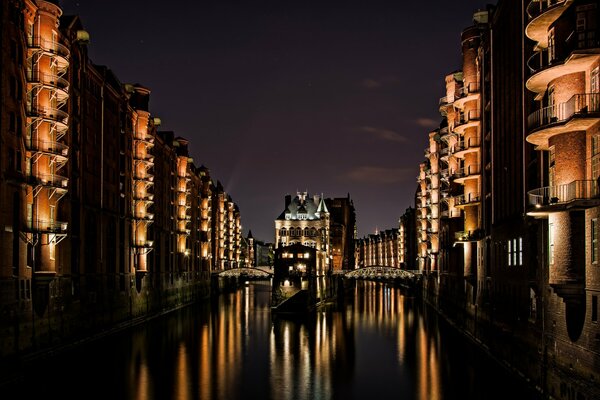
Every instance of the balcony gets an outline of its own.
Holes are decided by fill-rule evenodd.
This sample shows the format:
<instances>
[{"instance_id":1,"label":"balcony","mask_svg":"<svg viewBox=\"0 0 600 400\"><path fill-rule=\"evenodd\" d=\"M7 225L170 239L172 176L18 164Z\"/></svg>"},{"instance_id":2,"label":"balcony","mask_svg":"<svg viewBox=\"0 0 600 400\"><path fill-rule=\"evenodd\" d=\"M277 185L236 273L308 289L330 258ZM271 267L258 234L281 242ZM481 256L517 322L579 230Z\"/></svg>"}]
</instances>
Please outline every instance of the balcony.
<instances>
[{"instance_id":1,"label":"balcony","mask_svg":"<svg viewBox=\"0 0 600 400\"><path fill-rule=\"evenodd\" d=\"M478 109L474 109L464 113L459 114L459 117L454 126L454 132L459 133L463 133L467 129L478 125L480 120L480 113Z\"/></svg>"},{"instance_id":2,"label":"balcony","mask_svg":"<svg viewBox=\"0 0 600 400\"><path fill-rule=\"evenodd\" d=\"M543 47L547 47L548 41L548 30L553 23L557 20L573 1L574 0L533 0L529 2L526 10L529 18L525 32L528 37L535 42L539 43Z\"/></svg>"},{"instance_id":3,"label":"balcony","mask_svg":"<svg viewBox=\"0 0 600 400\"><path fill-rule=\"evenodd\" d=\"M50 74L39 72L39 70L27 70L27 83L34 85L40 85L55 91L59 102L65 102L68 98L69 82L65 79L57 75Z\"/></svg>"},{"instance_id":4,"label":"balcony","mask_svg":"<svg viewBox=\"0 0 600 400\"><path fill-rule=\"evenodd\" d=\"M439 99L439 111L443 113L444 112L445 112L446 107L452 104L454 100L454 97L452 96L444 96Z\"/></svg>"},{"instance_id":5,"label":"balcony","mask_svg":"<svg viewBox=\"0 0 600 400\"><path fill-rule=\"evenodd\" d=\"M67 233L68 223L51 220L27 219L25 222L24 230L28 232L43 233L49 233L61 235L65 235Z\"/></svg>"},{"instance_id":6,"label":"balcony","mask_svg":"<svg viewBox=\"0 0 600 400\"><path fill-rule=\"evenodd\" d=\"M465 194L458 196L454 197L454 207L462 207L470 205L478 204L480 201L480 197L479 193L468 193L466 196Z\"/></svg>"},{"instance_id":7,"label":"balcony","mask_svg":"<svg viewBox=\"0 0 600 400\"><path fill-rule=\"evenodd\" d=\"M66 159L68 155L69 147L61 142L53 141L43 141L37 140L29 139L25 141L25 145L26 149L30 151L43 153L58 156Z\"/></svg>"},{"instance_id":8,"label":"balcony","mask_svg":"<svg viewBox=\"0 0 600 400\"><path fill-rule=\"evenodd\" d=\"M527 64L531 75L527 80L526 85L527 89L538 94L536 100L542 97L548 86L551 81L561 76L584 71L590 68L592 64L600 58L600 42L596 36L596 30L589 30L577 32L573 31L564 42L559 46L550 46L546 48L540 48L528 59Z\"/></svg>"},{"instance_id":9,"label":"balcony","mask_svg":"<svg viewBox=\"0 0 600 400\"><path fill-rule=\"evenodd\" d=\"M28 117L39 118L64 125L65 129L67 128L68 120L68 114L61 110L53 108L48 107L36 106L30 106L27 110Z\"/></svg>"},{"instance_id":10,"label":"balcony","mask_svg":"<svg viewBox=\"0 0 600 400\"><path fill-rule=\"evenodd\" d=\"M527 141L537 146L538 150L548 150L548 140L553 136L567 132L587 130L593 125L600 121L600 93L589 93L585 94L577 94L572 97L566 102L553 105L536 111L529 115L528 120L528 126L530 133L527 137Z\"/></svg>"},{"instance_id":11,"label":"balcony","mask_svg":"<svg viewBox=\"0 0 600 400\"><path fill-rule=\"evenodd\" d=\"M54 174L45 174L35 174L30 177L32 183L38 185L66 190L68 187L68 178L66 177Z\"/></svg>"},{"instance_id":12,"label":"balcony","mask_svg":"<svg viewBox=\"0 0 600 400\"><path fill-rule=\"evenodd\" d=\"M528 204L534 208L529 211L527 215L538 216L545 216L552 212L563 211L569 209L583 209L600 205L600 188L595 180L576 180L566 184L539 188L528 192Z\"/></svg>"},{"instance_id":13,"label":"balcony","mask_svg":"<svg viewBox=\"0 0 600 400\"><path fill-rule=\"evenodd\" d=\"M57 64L60 69L64 69L68 67L69 63L70 52L67 47L59 43L37 36L27 37L27 45L30 50L35 51L41 51L51 56L57 60Z\"/></svg>"},{"instance_id":14,"label":"balcony","mask_svg":"<svg viewBox=\"0 0 600 400\"><path fill-rule=\"evenodd\" d=\"M483 239L484 237L484 233L482 229L475 229L477 230L467 231L459 231L455 232L455 242L475 242Z\"/></svg>"},{"instance_id":15,"label":"balcony","mask_svg":"<svg viewBox=\"0 0 600 400\"><path fill-rule=\"evenodd\" d=\"M462 109L465 103L471 101L478 100L480 91L478 82L472 82L465 86L464 86L458 90L455 101L454 102L454 106L460 109Z\"/></svg>"},{"instance_id":16,"label":"balcony","mask_svg":"<svg viewBox=\"0 0 600 400\"><path fill-rule=\"evenodd\" d=\"M474 152L478 150L480 146L480 141L476 138L470 138L466 141L460 141L455 145L453 154L455 157L462 158L468 153Z\"/></svg>"},{"instance_id":17,"label":"balcony","mask_svg":"<svg viewBox=\"0 0 600 400\"><path fill-rule=\"evenodd\" d=\"M456 170L452 173L452 177L456 183L460 183L464 182L464 180L478 177L480 173L480 169L479 164L473 164Z\"/></svg>"}]
</instances>

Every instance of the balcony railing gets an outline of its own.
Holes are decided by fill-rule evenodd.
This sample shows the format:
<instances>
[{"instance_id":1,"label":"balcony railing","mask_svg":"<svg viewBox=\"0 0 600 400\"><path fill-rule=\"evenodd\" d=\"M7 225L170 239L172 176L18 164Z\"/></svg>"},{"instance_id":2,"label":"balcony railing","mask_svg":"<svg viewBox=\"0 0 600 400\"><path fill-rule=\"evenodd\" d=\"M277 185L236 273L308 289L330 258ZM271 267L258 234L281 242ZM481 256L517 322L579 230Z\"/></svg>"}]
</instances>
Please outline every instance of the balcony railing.
<instances>
[{"instance_id":1,"label":"balcony railing","mask_svg":"<svg viewBox=\"0 0 600 400\"><path fill-rule=\"evenodd\" d=\"M480 197L479 193L469 193L467 196L463 195L465 194L454 197L454 206L467 205L467 204L476 203L480 201Z\"/></svg>"},{"instance_id":2,"label":"balcony railing","mask_svg":"<svg viewBox=\"0 0 600 400\"><path fill-rule=\"evenodd\" d=\"M69 83L67 80L57 75L49 74L40 72L37 70L27 70L27 81L31 83L40 83L53 86L68 92Z\"/></svg>"},{"instance_id":3,"label":"balcony railing","mask_svg":"<svg viewBox=\"0 0 600 400\"><path fill-rule=\"evenodd\" d=\"M542 14L551 9L566 3L566 0L532 0L528 5L526 10L530 20Z\"/></svg>"},{"instance_id":4,"label":"balcony railing","mask_svg":"<svg viewBox=\"0 0 600 400\"><path fill-rule=\"evenodd\" d=\"M474 175L478 175L480 173L480 169L479 164L472 164L468 166L460 168L460 169L454 171L452 175L455 178L462 178Z\"/></svg>"},{"instance_id":5,"label":"balcony railing","mask_svg":"<svg viewBox=\"0 0 600 400\"><path fill-rule=\"evenodd\" d=\"M67 222L61 222L52 220L26 219L25 222L25 230L32 232L50 233L61 234L66 234L67 230L68 224Z\"/></svg>"},{"instance_id":6,"label":"balcony railing","mask_svg":"<svg viewBox=\"0 0 600 400\"><path fill-rule=\"evenodd\" d=\"M25 145L27 150L48 153L62 156L67 158L69 147L61 142L53 141L44 141L29 139L25 139Z\"/></svg>"},{"instance_id":7,"label":"balcony railing","mask_svg":"<svg viewBox=\"0 0 600 400\"><path fill-rule=\"evenodd\" d=\"M471 149L472 148L478 148L480 145L479 140L475 138L470 138L469 140L456 143L455 147L454 148L454 153L462 151Z\"/></svg>"},{"instance_id":8,"label":"balcony railing","mask_svg":"<svg viewBox=\"0 0 600 400\"><path fill-rule=\"evenodd\" d=\"M65 46L59 43L37 36L27 37L27 43L28 47L33 48L38 48L61 57L67 60L69 59L70 53L69 49Z\"/></svg>"},{"instance_id":9,"label":"balcony railing","mask_svg":"<svg viewBox=\"0 0 600 400\"><path fill-rule=\"evenodd\" d=\"M470 110L466 113L464 113L460 114L455 124L455 128L473 121L479 121L480 119L480 113L478 109L473 109L475 110Z\"/></svg>"},{"instance_id":10,"label":"balcony railing","mask_svg":"<svg viewBox=\"0 0 600 400\"><path fill-rule=\"evenodd\" d=\"M528 200L530 205L537 207L557 205L566 203L577 200L587 200L600 198L600 193L598 185L595 180L576 180L566 184L539 188L528 192Z\"/></svg>"},{"instance_id":11,"label":"balcony railing","mask_svg":"<svg viewBox=\"0 0 600 400\"><path fill-rule=\"evenodd\" d=\"M532 113L528 117L528 127L532 130L543 127L547 125L564 122L575 116L585 116L594 113L600 113L600 93L588 93L584 94L577 94L571 97L567 102L556 104L543 108Z\"/></svg>"},{"instance_id":12,"label":"balcony railing","mask_svg":"<svg viewBox=\"0 0 600 400\"><path fill-rule=\"evenodd\" d=\"M539 49L538 51L531 55L527 62L528 69L532 75L544 69L562 64L569 56L573 51L591 49L600 47L600 42L596 36L596 30L588 30L576 32L574 30L560 46L553 45L543 49Z\"/></svg>"},{"instance_id":13,"label":"balcony railing","mask_svg":"<svg viewBox=\"0 0 600 400\"><path fill-rule=\"evenodd\" d=\"M68 178L66 177L54 174L47 174L41 173L43 174L35 174L30 177L31 181L36 184L40 184L44 186L48 186L58 188L66 189L68 186Z\"/></svg>"},{"instance_id":14,"label":"balcony railing","mask_svg":"<svg viewBox=\"0 0 600 400\"><path fill-rule=\"evenodd\" d=\"M457 98L461 98L466 97L473 94L479 93L479 83L477 82L472 82L465 86L464 86L457 91Z\"/></svg>"},{"instance_id":15,"label":"balcony railing","mask_svg":"<svg viewBox=\"0 0 600 400\"><path fill-rule=\"evenodd\" d=\"M45 118L50 119L62 123L66 125L68 122L68 114L61 110L53 108L48 107L36 106L28 107L27 113L29 116Z\"/></svg>"}]
</instances>

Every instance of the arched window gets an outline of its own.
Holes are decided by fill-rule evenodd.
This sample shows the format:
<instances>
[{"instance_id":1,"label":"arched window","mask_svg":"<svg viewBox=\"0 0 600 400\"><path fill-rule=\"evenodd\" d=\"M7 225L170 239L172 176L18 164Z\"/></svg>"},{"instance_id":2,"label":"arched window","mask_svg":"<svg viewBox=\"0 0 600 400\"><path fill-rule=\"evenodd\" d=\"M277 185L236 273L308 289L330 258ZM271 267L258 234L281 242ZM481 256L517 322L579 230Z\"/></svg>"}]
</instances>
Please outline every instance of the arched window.
<instances>
[{"instance_id":1,"label":"arched window","mask_svg":"<svg viewBox=\"0 0 600 400\"><path fill-rule=\"evenodd\" d=\"M280 231L280 236L285 237L287 234L287 232L285 228L281 228Z\"/></svg>"},{"instance_id":2,"label":"arched window","mask_svg":"<svg viewBox=\"0 0 600 400\"><path fill-rule=\"evenodd\" d=\"M316 235L317 237L317 230L313 227L311 230L311 236L315 237Z\"/></svg>"},{"instance_id":3,"label":"arched window","mask_svg":"<svg viewBox=\"0 0 600 400\"><path fill-rule=\"evenodd\" d=\"M304 229L304 236L308 237L309 235L310 237L310 230L308 227Z\"/></svg>"}]
</instances>

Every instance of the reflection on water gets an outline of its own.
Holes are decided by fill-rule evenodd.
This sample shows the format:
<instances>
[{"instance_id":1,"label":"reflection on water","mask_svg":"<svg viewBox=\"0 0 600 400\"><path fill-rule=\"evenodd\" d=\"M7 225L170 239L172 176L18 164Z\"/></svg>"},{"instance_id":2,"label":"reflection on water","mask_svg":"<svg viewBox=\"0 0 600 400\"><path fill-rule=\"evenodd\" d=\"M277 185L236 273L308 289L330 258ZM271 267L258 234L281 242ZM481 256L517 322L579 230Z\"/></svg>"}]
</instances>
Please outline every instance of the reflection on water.
<instances>
[{"instance_id":1,"label":"reflection on water","mask_svg":"<svg viewBox=\"0 0 600 400\"><path fill-rule=\"evenodd\" d=\"M11 388L21 395L42 394L46 397L79 398L188 399L228 399L251 398L277 399L340 398L348 399L377 398L436 399L502 398L526 394L520 384L470 346L464 339L438 320L437 316L413 298L407 298L397 289L382 284L358 282L353 298L304 318L273 318L270 309L270 286L266 282L252 284L200 306L187 308L134 329L78 349L71 353L39 363L24 373L23 384Z\"/></svg>"}]
</instances>

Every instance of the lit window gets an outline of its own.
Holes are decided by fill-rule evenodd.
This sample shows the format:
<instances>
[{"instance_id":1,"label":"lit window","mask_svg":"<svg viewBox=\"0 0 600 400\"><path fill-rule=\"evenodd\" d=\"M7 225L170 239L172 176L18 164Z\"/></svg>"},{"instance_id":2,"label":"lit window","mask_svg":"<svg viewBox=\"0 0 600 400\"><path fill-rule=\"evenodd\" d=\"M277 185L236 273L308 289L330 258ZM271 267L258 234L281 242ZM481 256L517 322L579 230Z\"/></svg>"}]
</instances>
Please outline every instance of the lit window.
<instances>
[{"instance_id":1,"label":"lit window","mask_svg":"<svg viewBox=\"0 0 600 400\"><path fill-rule=\"evenodd\" d=\"M511 266L512 264L512 251L511 240L509 240L508 243L508 266Z\"/></svg>"},{"instance_id":2,"label":"lit window","mask_svg":"<svg viewBox=\"0 0 600 400\"><path fill-rule=\"evenodd\" d=\"M554 239L553 228L553 224L549 224L549 237L548 241L549 245L549 264L552 265L554 264Z\"/></svg>"}]
</instances>

